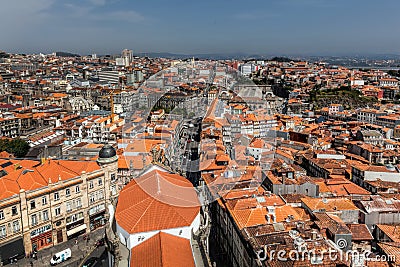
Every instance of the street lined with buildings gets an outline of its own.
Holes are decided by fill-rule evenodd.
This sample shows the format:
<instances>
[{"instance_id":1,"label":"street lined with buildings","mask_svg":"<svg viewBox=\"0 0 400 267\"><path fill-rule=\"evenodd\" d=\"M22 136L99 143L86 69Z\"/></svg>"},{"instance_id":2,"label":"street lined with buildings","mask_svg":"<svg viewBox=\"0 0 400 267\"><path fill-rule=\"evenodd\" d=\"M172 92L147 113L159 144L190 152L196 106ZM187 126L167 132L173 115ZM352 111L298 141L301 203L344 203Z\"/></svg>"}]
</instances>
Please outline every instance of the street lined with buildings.
<instances>
[{"instance_id":1,"label":"street lined with buildings","mask_svg":"<svg viewBox=\"0 0 400 267\"><path fill-rule=\"evenodd\" d=\"M371 69L356 70L320 62L261 60L176 60L161 58L136 57L131 50L123 50L121 55L104 57L95 56L65 57L54 55L10 55L0 61L0 256L3 266L11 263L23 266L47 266L54 254L70 248L72 257L59 266L76 266L91 258L105 266L281 266L282 260L268 255L277 251L292 253L310 252L312 257L285 261L286 266L398 266L400 261L398 221L400 217L399 194L400 168L400 107L399 78L383 70ZM350 252L373 252L368 258L359 257L337 260L330 258ZM104 237L104 246L96 247L96 242ZM384 256L387 260L377 263L373 261Z\"/></svg>"}]
</instances>

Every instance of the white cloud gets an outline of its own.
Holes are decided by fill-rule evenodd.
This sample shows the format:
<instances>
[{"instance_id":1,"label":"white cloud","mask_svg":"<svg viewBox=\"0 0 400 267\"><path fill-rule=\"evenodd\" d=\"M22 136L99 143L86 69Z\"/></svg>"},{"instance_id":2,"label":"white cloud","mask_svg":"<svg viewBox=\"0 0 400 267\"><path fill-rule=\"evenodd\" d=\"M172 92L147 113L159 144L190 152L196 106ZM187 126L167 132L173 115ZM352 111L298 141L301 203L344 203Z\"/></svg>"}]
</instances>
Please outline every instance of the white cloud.
<instances>
[{"instance_id":1,"label":"white cloud","mask_svg":"<svg viewBox=\"0 0 400 267\"><path fill-rule=\"evenodd\" d=\"M77 39L90 37L89 39L85 39L87 44L95 45L94 40L104 32L111 34L116 33L117 27L123 27L126 25L148 21L146 17L134 10L128 9L107 9L101 8L103 4L115 3L116 0L85 0L85 2L70 1L58 2L60 0L15 0L2 3L0 10L0 31L3 35L0 39L0 49L11 52L42 51L46 51L55 49L74 50L83 45L76 39L70 38L71 35L80 37Z\"/></svg>"},{"instance_id":2,"label":"white cloud","mask_svg":"<svg viewBox=\"0 0 400 267\"><path fill-rule=\"evenodd\" d=\"M33 0L35 1L30 0L26 1L27 0L14 0L12 1L2 2L2 5L0 10L0 14L12 14L10 15L18 14L21 12L26 12L33 13L41 11L46 9L53 5L54 1L56 0Z\"/></svg>"},{"instance_id":3,"label":"white cloud","mask_svg":"<svg viewBox=\"0 0 400 267\"><path fill-rule=\"evenodd\" d=\"M12 0L14 1L9 1L1 4L0 15L0 22L7 24L6 21L8 19L13 19L14 22L29 20L33 20L44 11L49 8L54 4L55 0L35 0L31 1L21 0Z\"/></svg>"},{"instance_id":4,"label":"white cloud","mask_svg":"<svg viewBox=\"0 0 400 267\"><path fill-rule=\"evenodd\" d=\"M2 2L0 10L0 29L3 33L9 34L11 38L15 33L22 30L25 30L30 27L34 27L38 25L47 20L47 13L46 11L52 7L56 0L14 0L12 1L7 1L4 3Z\"/></svg>"},{"instance_id":5,"label":"white cloud","mask_svg":"<svg viewBox=\"0 0 400 267\"><path fill-rule=\"evenodd\" d=\"M96 11L96 7L92 6L84 6L84 7L74 4L69 3L64 6L70 10L68 17L69 16L73 16L74 18L83 19L87 21L97 21L95 22L104 21L116 21L133 22L137 22L145 20L145 17L139 13L133 10L128 10L106 11L100 13ZM92 1L106 1L102 0L89 0Z\"/></svg>"}]
</instances>

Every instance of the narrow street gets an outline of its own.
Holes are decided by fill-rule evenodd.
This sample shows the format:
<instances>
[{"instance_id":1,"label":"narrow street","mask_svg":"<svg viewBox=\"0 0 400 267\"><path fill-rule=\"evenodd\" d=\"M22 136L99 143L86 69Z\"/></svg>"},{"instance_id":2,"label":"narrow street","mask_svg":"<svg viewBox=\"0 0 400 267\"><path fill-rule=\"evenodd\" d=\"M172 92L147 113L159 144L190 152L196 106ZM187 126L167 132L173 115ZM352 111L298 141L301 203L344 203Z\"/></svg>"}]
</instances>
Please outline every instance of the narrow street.
<instances>
[{"instance_id":1,"label":"narrow street","mask_svg":"<svg viewBox=\"0 0 400 267\"><path fill-rule=\"evenodd\" d=\"M25 258L21 260L16 263L10 264L7 266L18 266L22 267L31 266L50 266L50 260L52 256L56 253L68 248L72 249L71 250L71 259L56 266L63 267L72 267L79 266L85 260L91 257L101 257L104 253L106 257L105 248L105 246L101 246L96 249L96 242L104 237L104 228L100 228L88 234L89 240L84 240L84 235L80 236L76 239L70 240L58 245L42 250L38 251L37 255L37 259ZM103 255L102 259L104 259L106 264L102 264L101 260L96 266L107 266L107 260Z\"/></svg>"}]
</instances>

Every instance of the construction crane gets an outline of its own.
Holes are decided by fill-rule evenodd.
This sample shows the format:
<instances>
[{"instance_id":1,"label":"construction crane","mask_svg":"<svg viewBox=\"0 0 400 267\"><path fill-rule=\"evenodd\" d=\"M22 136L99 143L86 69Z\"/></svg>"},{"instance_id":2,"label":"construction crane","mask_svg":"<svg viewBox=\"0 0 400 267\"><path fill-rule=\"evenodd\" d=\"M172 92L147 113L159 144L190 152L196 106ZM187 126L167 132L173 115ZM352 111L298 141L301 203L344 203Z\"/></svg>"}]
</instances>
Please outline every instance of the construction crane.
<instances>
[{"instance_id":1,"label":"construction crane","mask_svg":"<svg viewBox=\"0 0 400 267\"><path fill-rule=\"evenodd\" d=\"M114 122L115 118L115 110L114 95L115 95L119 94L123 92L127 92L131 90L132 89L123 87L115 89L107 88L104 90L108 91L108 95L110 99L111 113L112 122Z\"/></svg>"},{"instance_id":2,"label":"construction crane","mask_svg":"<svg viewBox=\"0 0 400 267\"><path fill-rule=\"evenodd\" d=\"M115 120L115 114L114 99L114 95L119 94L124 91L126 90L122 89L108 89L109 91L110 100L111 112L111 119L114 124Z\"/></svg>"}]
</instances>

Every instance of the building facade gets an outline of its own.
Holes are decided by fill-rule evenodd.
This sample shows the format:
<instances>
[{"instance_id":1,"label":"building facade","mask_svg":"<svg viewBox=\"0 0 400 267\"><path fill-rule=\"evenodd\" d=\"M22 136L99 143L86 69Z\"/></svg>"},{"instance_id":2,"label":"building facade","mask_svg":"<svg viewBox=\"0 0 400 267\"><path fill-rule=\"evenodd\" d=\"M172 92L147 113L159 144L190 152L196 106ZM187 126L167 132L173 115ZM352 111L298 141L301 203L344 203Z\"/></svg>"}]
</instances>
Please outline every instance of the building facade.
<instances>
[{"instance_id":1,"label":"building facade","mask_svg":"<svg viewBox=\"0 0 400 267\"><path fill-rule=\"evenodd\" d=\"M117 178L117 158L114 147L106 146L100 151L98 162L88 161L48 160L47 161L9 160L1 162L2 182L0 212L0 254L2 263L7 263L14 259L21 258L29 253L53 246L94 230L106 224L106 215L107 209L118 195Z\"/></svg>"}]
</instances>

